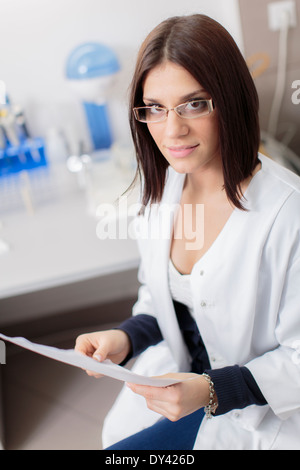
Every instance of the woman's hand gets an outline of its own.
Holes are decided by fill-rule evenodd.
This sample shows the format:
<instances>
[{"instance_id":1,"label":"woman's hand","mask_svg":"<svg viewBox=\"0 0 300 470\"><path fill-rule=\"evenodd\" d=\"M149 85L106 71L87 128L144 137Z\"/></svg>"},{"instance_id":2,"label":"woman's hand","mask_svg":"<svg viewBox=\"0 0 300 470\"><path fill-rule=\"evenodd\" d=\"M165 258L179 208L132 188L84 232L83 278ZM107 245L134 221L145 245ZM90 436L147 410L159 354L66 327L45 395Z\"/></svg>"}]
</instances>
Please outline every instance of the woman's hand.
<instances>
[{"instance_id":1,"label":"woman's hand","mask_svg":"<svg viewBox=\"0 0 300 470\"><path fill-rule=\"evenodd\" d=\"M85 355L93 358L101 362L108 359L117 364L121 363L126 358L130 351L131 347L130 341L128 335L121 330L116 329L112 330L102 331L80 335L76 340L75 346L75 350ZM102 375L90 371L86 371L88 375L96 377L101 377Z\"/></svg>"},{"instance_id":2,"label":"woman's hand","mask_svg":"<svg viewBox=\"0 0 300 470\"><path fill-rule=\"evenodd\" d=\"M210 394L208 381L200 375L192 373L171 373L156 378L172 378L181 380L183 381L164 388L158 387L137 385L132 383L127 384L132 391L143 396L146 400L148 408L162 415L171 421L176 421L188 415L205 406L209 403Z\"/></svg>"}]
</instances>

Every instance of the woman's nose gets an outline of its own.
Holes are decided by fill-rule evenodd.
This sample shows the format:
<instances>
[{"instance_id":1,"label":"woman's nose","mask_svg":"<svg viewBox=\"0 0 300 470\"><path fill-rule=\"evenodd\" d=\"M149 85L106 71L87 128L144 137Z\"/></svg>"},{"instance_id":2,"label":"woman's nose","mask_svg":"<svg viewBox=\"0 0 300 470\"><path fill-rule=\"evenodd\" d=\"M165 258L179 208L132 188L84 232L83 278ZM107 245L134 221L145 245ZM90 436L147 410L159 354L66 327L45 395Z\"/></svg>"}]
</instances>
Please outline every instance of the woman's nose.
<instances>
[{"instance_id":1,"label":"woman's nose","mask_svg":"<svg viewBox=\"0 0 300 470\"><path fill-rule=\"evenodd\" d=\"M178 116L174 110L169 110L167 118L165 122L165 132L167 137L172 138L176 138L180 136L184 136L188 134L189 132L189 127L187 121L179 116Z\"/></svg>"}]
</instances>

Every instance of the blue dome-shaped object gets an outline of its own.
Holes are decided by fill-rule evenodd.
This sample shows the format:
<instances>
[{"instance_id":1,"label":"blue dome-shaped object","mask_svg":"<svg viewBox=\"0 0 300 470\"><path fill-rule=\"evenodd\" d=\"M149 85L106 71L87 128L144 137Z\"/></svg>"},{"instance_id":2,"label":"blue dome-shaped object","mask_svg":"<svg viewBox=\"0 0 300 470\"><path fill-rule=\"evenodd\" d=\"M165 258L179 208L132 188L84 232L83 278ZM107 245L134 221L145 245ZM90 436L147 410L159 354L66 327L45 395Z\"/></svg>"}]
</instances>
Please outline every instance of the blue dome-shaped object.
<instances>
[{"instance_id":1,"label":"blue dome-shaped object","mask_svg":"<svg viewBox=\"0 0 300 470\"><path fill-rule=\"evenodd\" d=\"M68 79L87 79L115 74L120 69L118 60L113 51L108 47L102 44L92 42L82 44L75 48L71 53L67 61L66 74Z\"/></svg>"}]
</instances>

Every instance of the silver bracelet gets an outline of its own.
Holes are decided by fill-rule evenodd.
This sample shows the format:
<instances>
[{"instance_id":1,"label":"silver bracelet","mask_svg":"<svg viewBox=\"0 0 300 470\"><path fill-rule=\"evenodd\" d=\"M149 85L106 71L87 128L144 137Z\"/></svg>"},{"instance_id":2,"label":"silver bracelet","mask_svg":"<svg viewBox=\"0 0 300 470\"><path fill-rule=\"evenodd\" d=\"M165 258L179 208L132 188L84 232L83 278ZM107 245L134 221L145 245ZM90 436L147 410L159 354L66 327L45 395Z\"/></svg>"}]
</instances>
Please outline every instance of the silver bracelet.
<instances>
[{"instance_id":1,"label":"silver bracelet","mask_svg":"<svg viewBox=\"0 0 300 470\"><path fill-rule=\"evenodd\" d=\"M212 413L214 413L218 405L217 401L213 401L215 400L215 395L214 384L209 375L205 373L201 374L205 380L209 383L209 401L208 405L205 406L204 409L206 416L207 420L212 418Z\"/></svg>"}]
</instances>

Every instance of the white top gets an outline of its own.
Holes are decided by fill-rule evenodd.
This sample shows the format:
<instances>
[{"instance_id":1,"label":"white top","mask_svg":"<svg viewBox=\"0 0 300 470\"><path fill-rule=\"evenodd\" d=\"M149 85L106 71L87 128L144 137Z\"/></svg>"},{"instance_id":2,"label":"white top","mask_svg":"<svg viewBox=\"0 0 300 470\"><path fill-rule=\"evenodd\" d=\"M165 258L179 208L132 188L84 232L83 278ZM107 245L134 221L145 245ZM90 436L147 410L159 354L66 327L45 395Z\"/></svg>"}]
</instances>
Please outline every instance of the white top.
<instances>
[{"instance_id":1,"label":"white top","mask_svg":"<svg viewBox=\"0 0 300 470\"><path fill-rule=\"evenodd\" d=\"M190 274L185 275L180 273L176 268L173 263L171 259L169 261L169 269L168 273L169 279L169 283L171 295L174 300L179 302L187 306L191 314L193 315L193 308L191 287L190 280Z\"/></svg>"}]
</instances>

